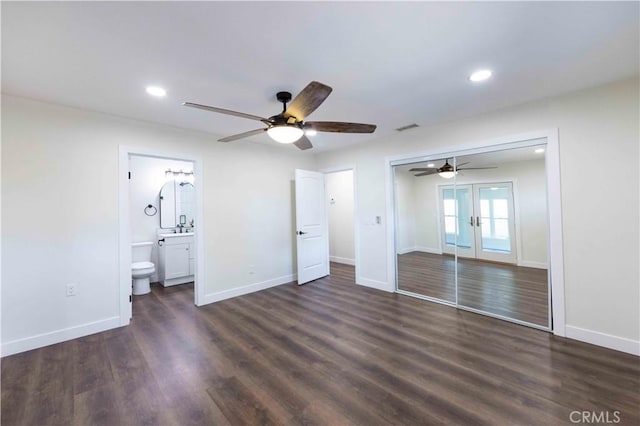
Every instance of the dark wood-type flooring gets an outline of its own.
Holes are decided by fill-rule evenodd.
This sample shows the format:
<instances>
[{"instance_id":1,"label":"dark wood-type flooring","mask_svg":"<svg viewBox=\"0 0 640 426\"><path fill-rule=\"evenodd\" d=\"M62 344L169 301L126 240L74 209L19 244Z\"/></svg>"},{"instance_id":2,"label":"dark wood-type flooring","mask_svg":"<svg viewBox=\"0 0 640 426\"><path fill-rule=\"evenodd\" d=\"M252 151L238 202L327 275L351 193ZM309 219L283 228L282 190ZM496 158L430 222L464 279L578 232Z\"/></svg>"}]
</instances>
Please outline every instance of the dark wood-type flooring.
<instances>
[{"instance_id":1,"label":"dark wood-type flooring","mask_svg":"<svg viewBox=\"0 0 640 426\"><path fill-rule=\"evenodd\" d=\"M548 327L548 297L547 270L495 263L472 259L458 258L458 277L459 305L498 315ZM398 255L398 289L405 290L455 303L455 260L453 256L416 252Z\"/></svg>"},{"instance_id":2,"label":"dark wood-type flooring","mask_svg":"<svg viewBox=\"0 0 640 426\"><path fill-rule=\"evenodd\" d=\"M571 411L618 412L622 424L640 424L639 404L640 368L637 357L553 336L549 333L406 296L379 291L354 285L353 267L332 264L332 275L300 287L293 283L198 308L193 306L193 288L187 285L164 288L154 285L151 294L135 298L132 325L2 359L2 425L212 425L305 424L343 425L428 424L516 424L549 425L570 424Z\"/></svg>"}]
</instances>

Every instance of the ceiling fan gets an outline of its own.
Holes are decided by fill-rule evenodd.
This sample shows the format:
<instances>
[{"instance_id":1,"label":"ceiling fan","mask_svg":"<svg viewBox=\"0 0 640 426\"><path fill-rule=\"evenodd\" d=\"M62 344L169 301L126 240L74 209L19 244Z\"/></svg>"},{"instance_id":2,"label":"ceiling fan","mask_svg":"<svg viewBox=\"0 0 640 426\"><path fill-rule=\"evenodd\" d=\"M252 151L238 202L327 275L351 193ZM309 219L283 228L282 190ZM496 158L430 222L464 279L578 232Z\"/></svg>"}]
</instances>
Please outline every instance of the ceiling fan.
<instances>
[{"instance_id":1,"label":"ceiling fan","mask_svg":"<svg viewBox=\"0 0 640 426\"><path fill-rule=\"evenodd\" d=\"M478 168L470 167L460 167L464 165L469 164L469 162L462 163L458 164L455 168L448 163L448 159L446 159L445 164L441 167L437 168L433 167L429 168L412 168L408 171L421 172L415 175L416 177L430 175L438 173L442 177L448 179L453 177L458 171L465 170L472 170L493 169L498 168L494 166L486 167L476 167Z\"/></svg>"},{"instance_id":2,"label":"ceiling fan","mask_svg":"<svg viewBox=\"0 0 640 426\"><path fill-rule=\"evenodd\" d=\"M293 143L299 149L304 150L312 148L311 142L305 135L305 131L312 130L320 132L355 133L373 133L377 125L345 122L319 121L304 121L306 117L318 108L331 93L332 88L316 81L311 81L293 100L290 92L277 92L276 99L283 104L283 111L268 118L221 108L209 106L188 102L183 103L184 106L261 121L266 127L249 131L219 139L220 142L228 142L262 133L266 131L271 138L278 142L285 144Z\"/></svg>"}]
</instances>

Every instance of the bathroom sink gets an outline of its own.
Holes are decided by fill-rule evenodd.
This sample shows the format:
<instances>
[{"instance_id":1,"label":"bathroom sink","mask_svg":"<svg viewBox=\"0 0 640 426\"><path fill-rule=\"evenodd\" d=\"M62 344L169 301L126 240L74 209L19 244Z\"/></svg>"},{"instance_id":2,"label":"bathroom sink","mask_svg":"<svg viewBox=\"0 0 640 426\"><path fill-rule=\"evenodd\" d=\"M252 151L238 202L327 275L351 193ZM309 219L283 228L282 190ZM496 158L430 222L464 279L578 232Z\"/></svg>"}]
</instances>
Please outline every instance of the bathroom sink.
<instances>
[{"instance_id":1,"label":"bathroom sink","mask_svg":"<svg viewBox=\"0 0 640 426\"><path fill-rule=\"evenodd\" d=\"M170 238L179 237L190 236L194 235L194 232L190 232L186 233L165 233L159 234L160 237L165 238Z\"/></svg>"}]
</instances>

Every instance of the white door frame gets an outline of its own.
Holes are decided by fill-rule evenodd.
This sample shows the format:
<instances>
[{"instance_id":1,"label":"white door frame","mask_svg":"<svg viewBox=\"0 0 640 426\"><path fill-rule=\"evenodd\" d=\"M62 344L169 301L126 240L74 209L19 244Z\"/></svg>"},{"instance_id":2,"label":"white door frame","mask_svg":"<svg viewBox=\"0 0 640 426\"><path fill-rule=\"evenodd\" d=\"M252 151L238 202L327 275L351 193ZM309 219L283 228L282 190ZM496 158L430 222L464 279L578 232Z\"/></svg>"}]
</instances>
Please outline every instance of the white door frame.
<instances>
[{"instance_id":1,"label":"white door frame","mask_svg":"<svg viewBox=\"0 0 640 426\"><path fill-rule=\"evenodd\" d=\"M360 277L360 265L359 261L360 257L360 244L358 220L357 181L357 167L354 163L344 165L320 169L319 172L323 173L326 175L328 174L351 170L353 174L353 221L354 243L355 282L360 285L361 282ZM326 186L325 191L326 193Z\"/></svg>"},{"instance_id":2,"label":"white door frame","mask_svg":"<svg viewBox=\"0 0 640 426\"><path fill-rule=\"evenodd\" d=\"M131 303L128 298L131 293L131 234L129 188L129 181L128 177L130 156L142 156L163 159L193 162L194 166L196 209L194 217L198 229L195 233L196 253L196 265L194 289L194 302L196 306L204 305L204 285L205 281L204 254L204 233L205 227L203 211L203 170L202 161L200 157L171 152L160 151L153 149L119 145L119 167L118 180L119 202L119 296L120 325L124 326L130 324L131 308Z\"/></svg>"},{"instance_id":3,"label":"white door frame","mask_svg":"<svg viewBox=\"0 0 640 426\"><path fill-rule=\"evenodd\" d=\"M448 148L441 148L415 153L393 156L385 158L387 227L387 284L390 289L396 288L395 231L393 176L393 166L455 156L468 155L505 149L541 145L541 140L546 140L545 170L546 178L548 221L548 232L547 237L549 276L552 285L549 294L549 314L552 319L550 329L556 336L566 336L564 273L563 241L562 234L562 216L558 128L549 129L485 140L473 141Z\"/></svg>"}]
</instances>

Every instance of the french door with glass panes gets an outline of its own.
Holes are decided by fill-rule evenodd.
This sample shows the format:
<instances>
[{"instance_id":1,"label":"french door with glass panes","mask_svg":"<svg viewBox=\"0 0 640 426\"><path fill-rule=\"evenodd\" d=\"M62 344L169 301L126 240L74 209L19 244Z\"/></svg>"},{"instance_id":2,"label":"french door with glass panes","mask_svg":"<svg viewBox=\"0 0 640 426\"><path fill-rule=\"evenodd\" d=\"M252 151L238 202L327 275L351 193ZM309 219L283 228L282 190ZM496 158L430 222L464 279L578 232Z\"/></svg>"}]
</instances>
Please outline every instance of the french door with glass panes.
<instances>
[{"instance_id":1,"label":"french door with glass panes","mask_svg":"<svg viewBox=\"0 0 640 426\"><path fill-rule=\"evenodd\" d=\"M441 231L443 252L453 254L457 251L458 256L508 263L516 263L516 248L513 191L511 182L471 184L441 186L439 191L441 203Z\"/></svg>"}]
</instances>

